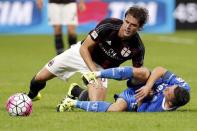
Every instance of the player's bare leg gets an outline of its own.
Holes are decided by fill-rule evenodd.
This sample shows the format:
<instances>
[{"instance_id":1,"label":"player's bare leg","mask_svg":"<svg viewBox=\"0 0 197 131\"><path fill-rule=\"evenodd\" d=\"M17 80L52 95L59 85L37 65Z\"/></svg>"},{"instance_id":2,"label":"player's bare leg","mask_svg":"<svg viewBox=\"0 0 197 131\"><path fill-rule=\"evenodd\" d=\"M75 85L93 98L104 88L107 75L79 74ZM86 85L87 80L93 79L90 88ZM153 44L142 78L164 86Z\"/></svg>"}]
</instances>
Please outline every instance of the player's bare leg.
<instances>
[{"instance_id":1,"label":"player's bare leg","mask_svg":"<svg viewBox=\"0 0 197 131\"><path fill-rule=\"evenodd\" d=\"M107 110L109 112L121 112L126 110L127 109L127 105L126 101L122 98L118 98L115 103L111 104Z\"/></svg>"},{"instance_id":2,"label":"player's bare leg","mask_svg":"<svg viewBox=\"0 0 197 131\"><path fill-rule=\"evenodd\" d=\"M44 68L43 68L39 71L35 77L35 80L39 82L46 82L46 81L51 79L55 77L57 77L49 71L45 66Z\"/></svg>"},{"instance_id":3,"label":"player's bare leg","mask_svg":"<svg viewBox=\"0 0 197 131\"><path fill-rule=\"evenodd\" d=\"M50 72L44 67L45 68L41 69L42 70L38 73L37 74L35 77L33 77L30 83L30 89L28 95L31 99L33 99L38 95L39 91L43 89L46 85L46 81L47 81L57 76L55 76L55 75Z\"/></svg>"}]
</instances>

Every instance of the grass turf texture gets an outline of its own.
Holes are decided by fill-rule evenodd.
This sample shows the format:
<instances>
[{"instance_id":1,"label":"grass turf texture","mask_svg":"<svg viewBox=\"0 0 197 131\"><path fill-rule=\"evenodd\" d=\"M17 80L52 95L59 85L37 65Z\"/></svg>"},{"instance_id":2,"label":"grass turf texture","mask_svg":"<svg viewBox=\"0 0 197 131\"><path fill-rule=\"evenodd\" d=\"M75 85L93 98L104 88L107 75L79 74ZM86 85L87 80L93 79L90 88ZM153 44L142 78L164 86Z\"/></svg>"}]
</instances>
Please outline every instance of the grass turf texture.
<instances>
[{"instance_id":1,"label":"grass turf texture","mask_svg":"<svg viewBox=\"0 0 197 131\"><path fill-rule=\"evenodd\" d=\"M93 113L80 111L59 113L56 112L55 108L57 104L64 96L67 91L69 84L75 82L82 84L79 73L75 75L66 83L58 79L54 79L48 82L46 88L41 92L43 96L42 100L33 103L33 113L28 117L10 117L6 111L5 104L9 96L19 92L27 92L28 90L29 82L34 74L39 71L44 64L50 60L55 54L52 36L25 35L13 36L1 35L0 38L0 112L0 130L5 131L26 131L24 130L33 131L47 131L62 130L79 131L96 130L105 131L109 130L118 131L125 131L129 130L138 131L186 131L197 131L197 102L196 104L197 98L197 76L196 78L197 70L197 32L176 32L178 33L167 35L152 35L142 34L142 38L145 44L146 48L145 65L151 69L159 65L167 68L183 78L191 85L191 100L189 104L175 112L155 113L130 113L126 112L118 113ZM109 83L108 94L106 100L112 102L113 100L113 94L121 92L125 87L125 81L118 81L110 80ZM122 65L131 65L130 60ZM83 39L85 35L81 35L78 39Z\"/></svg>"}]
</instances>

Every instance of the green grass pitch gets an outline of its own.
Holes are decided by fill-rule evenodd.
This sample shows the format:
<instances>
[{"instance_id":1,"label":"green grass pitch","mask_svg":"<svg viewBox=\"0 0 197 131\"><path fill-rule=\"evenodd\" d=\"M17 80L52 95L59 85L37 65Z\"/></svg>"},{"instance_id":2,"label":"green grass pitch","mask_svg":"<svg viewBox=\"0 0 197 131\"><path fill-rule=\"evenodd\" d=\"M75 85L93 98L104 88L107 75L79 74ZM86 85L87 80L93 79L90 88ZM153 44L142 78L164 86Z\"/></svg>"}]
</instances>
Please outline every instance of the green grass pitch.
<instances>
[{"instance_id":1,"label":"green grass pitch","mask_svg":"<svg viewBox=\"0 0 197 131\"><path fill-rule=\"evenodd\" d=\"M131 113L127 112L117 113L93 113L80 111L59 113L56 112L55 108L58 102L63 98L67 91L69 84L75 82L82 84L80 78L80 74L76 74L66 83L58 79L54 79L48 82L46 88L41 92L43 97L42 100L33 103L33 113L28 117L12 117L8 115L5 108L5 104L9 96L19 92L27 92L28 90L29 82L34 74L39 71L44 64L50 60L55 54L53 42L53 36L45 35L10 35L12 36L4 35L0 35L0 130L3 131L69 131L148 131L197 131L197 51L197 32L186 32L180 31L176 33L165 35L141 34L143 40L146 48L145 65L151 69L152 69L156 66L162 66L167 68L183 78L191 85L191 100L189 104L174 112L152 113ZM121 81L109 80L108 94L106 100L112 102L114 93L120 93L125 87L125 81ZM131 65L130 60L122 65ZM78 39L82 39L86 36L82 35Z\"/></svg>"}]
</instances>

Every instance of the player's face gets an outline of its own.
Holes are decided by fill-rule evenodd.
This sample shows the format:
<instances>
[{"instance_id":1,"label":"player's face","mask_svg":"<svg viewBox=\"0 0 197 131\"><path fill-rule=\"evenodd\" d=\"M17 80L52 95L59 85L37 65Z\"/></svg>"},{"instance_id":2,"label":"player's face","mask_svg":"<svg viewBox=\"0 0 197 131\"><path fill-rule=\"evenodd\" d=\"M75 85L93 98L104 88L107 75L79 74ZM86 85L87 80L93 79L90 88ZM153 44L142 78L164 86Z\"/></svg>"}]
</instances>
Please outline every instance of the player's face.
<instances>
[{"instance_id":1,"label":"player's face","mask_svg":"<svg viewBox=\"0 0 197 131\"><path fill-rule=\"evenodd\" d=\"M170 87L169 87L164 90L164 96L167 102L168 101L169 102L173 100L175 97L174 91L177 86L178 85L174 85Z\"/></svg>"},{"instance_id":2,"label":"player's face","mask_svg":"<svg viewBox=\"0 0 197 131\"><path fill-rule=\"evenodd\" d=\"M139 23L137 19L132 16L133 15L128 14L125 18L123 22L122 28L123 32L123 37L129 37L136 33L139 29Z\"/></svg>"}]
</instances>

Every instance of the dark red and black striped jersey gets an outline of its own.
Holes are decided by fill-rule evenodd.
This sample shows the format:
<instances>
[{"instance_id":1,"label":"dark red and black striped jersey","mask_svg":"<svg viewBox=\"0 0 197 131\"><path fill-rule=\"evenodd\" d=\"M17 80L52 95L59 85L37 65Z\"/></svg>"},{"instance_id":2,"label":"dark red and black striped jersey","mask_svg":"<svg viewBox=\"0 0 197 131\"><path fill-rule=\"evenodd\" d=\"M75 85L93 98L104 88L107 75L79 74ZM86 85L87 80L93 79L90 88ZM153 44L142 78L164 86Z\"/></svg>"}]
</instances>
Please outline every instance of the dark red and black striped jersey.
<instances>
[{"instance_id":1,"label":"dark red and black striped jersey","mask_svg":"<svg viewBox=\"0 0 197 131\"><path fill-rule=\"evenodd\" d=\"M49 0L49 3L54 3L63 4L67 4L72 2L76 2L76 0Z\"/></svg>"},{"instance_id":2,"label":"dark red and black striped jersey","mask_svg":"<svg viewBox=\"0 0 197 131\"><path fill-rule=\"evenodd\" d=\"M144 60L145 50L144 45L138 33L134 34L131 38L123 40L118 35L119 30L123 23L123 21L119 19L111 18L107 18L100 22L96 27L96 28L90 31L89 34L91 37L96 43L96 45L92 51L91 54L93 61L104 68L118 67L119 65L128 60L132 60L133 66L135 67L139 67L143 65Z\"/></svg>"}]
</instances>

